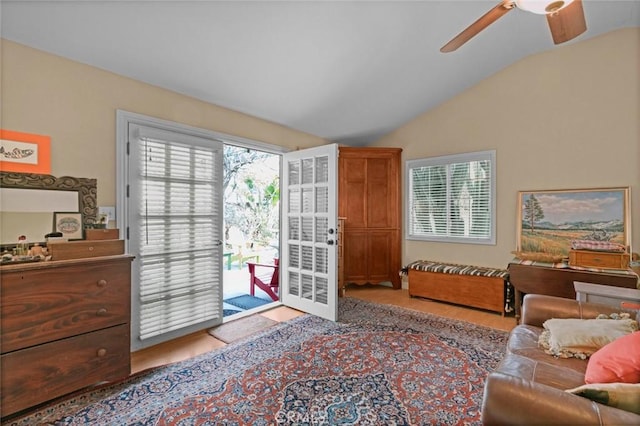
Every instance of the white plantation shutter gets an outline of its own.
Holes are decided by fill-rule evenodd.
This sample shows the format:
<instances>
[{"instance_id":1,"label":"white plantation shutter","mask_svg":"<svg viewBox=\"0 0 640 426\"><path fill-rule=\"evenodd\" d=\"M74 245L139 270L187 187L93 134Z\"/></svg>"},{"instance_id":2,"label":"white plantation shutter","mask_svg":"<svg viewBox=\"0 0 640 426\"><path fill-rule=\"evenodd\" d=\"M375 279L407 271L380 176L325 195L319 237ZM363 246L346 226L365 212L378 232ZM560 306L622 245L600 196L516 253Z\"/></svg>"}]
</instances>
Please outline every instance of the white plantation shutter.
<instances>
[{"instance_id":1,"label":"white plantation shutter","mask_svg":"<svg viewBox=\"0 0 640 426\"><path fill-rule=\"evenodd\" d=\"M407 238L420 240L495 244L495 151L480 152L407 161L407 192L408 196L407 221Z\"/></svg>"},{"instance_id":2,"label":"white plantation shutter","mask_svg":"<svg viewBox=\"0 0 640 426\"><path fill-rule=\"evenodd\" d=\"M129 235L131 251L135 254L134 281L132 345L136 348L144 347L220 323L222 316L222 264L221 225L223 216L222 207L222 166L223 144L217 141L131 124L129 136L131 162L130 180L131 184L130 195L132 209L137 212L130 221Z\"/></svg>"}]
</instances>

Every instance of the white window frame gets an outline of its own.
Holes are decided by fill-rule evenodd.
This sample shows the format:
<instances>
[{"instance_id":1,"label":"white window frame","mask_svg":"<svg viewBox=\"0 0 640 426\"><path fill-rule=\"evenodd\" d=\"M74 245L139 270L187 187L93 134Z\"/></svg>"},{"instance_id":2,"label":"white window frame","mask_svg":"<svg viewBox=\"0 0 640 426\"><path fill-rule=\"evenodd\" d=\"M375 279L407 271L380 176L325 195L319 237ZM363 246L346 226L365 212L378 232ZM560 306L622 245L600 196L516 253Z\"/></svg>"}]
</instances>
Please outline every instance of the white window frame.
<instances>
[{"instance_id":1,"label":"white window frame","mask_svg":"<svg viewBox=\"0 0 640 426\"><path fill-rule=\"evenodd\" d=\"M456 243L493 245L497 244L496 243L496 150L473 152L435 157L411 160L406 161L405 168L405 223L407 224L405 228L405 238L409 240ZM413 230L412 209L413 203L412 170L416 168L436 166L446 166L448 170L450 165L455 164L489 160L491 165L490 176L490 231L488 237L473 237L444 235L440 236L428 235L415 233ZM450 183L447 179L447 194L450 189ZM447 224L447 232L449 232L449 224Z\"/></svg>"}]
</instances>

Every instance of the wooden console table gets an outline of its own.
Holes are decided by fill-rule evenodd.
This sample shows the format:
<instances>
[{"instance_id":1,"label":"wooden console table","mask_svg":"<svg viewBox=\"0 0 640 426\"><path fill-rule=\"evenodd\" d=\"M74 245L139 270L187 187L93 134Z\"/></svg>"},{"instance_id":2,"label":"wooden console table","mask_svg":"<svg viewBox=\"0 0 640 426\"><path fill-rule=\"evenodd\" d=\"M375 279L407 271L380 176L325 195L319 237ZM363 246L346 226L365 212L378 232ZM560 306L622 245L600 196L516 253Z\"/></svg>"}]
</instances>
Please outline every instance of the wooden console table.
<instances>
[{"instance_id":1,"label":"wooden console table","mask_svg":"<svg viewBox=\"0 0 640 426\"><path fill-rule=\"evenodd\" d=\"M551 264L537 265L522 264L513 262L508 265L509 279L515 290L515 309L516 319L520 317L521 302L524 294L531 293L548 295L573 299L577 298L574 286L574 281L578 281L611 286L636 289L638 284L638 276L634 273L623 271L619 272L609 271L597 271L573 269L566 267L555 267Z\"/></svg>"}]
</instances>

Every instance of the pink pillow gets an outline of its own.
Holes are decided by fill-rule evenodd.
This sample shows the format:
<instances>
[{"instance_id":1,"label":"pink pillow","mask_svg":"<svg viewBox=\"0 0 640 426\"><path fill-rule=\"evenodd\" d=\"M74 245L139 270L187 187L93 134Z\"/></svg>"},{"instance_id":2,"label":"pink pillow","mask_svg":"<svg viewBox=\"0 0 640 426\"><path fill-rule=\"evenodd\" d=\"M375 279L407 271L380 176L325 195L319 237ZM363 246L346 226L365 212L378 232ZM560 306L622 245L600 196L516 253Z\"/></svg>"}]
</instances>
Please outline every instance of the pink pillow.
<instances>
[{"instance_id":1,"label":"pink pillow","mask_svg":"<svg viewBox=\"0 0 640 426\"><path fill-rule=\"evenodd\" d=\"M587 367L585 375L585 381L587 384L598 383L612 383L616 382L629 383L640 383L640 330L621 337L606 345L591 355Z\"/></svg>"}]
</instances>

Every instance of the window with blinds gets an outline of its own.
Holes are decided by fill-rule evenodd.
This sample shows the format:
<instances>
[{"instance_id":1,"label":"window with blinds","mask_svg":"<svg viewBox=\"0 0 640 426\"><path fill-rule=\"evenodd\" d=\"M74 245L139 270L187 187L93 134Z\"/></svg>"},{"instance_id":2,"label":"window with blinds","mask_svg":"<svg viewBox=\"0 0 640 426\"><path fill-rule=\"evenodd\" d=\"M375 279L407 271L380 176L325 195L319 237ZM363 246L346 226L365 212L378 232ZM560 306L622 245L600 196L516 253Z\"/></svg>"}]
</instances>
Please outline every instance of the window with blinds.
<instances>
[{"instance_id":1,"label":"window with blinds","mask_svg":"<svg viewBox=\"0 0 640 426\"><path fill-rule=\"evenodd\" d=\"M137 258L134 281L133 316L132 345L136 348L144 347L220 323L222 315L222 266L221 225L223 216L222 207L222 143L131 124L130 137L130 211L130 245Z\"/></svg>"},{"instance_id":2,"label":"window with blinds","mask_svg":"<svg viewBox=\"0 0 640 426\"><path fill-rule=\"evenodd\" d=\"M407 238L417 240L456 242L488 244L495 244L495 151L478 152L407 161L406 167L407 173Z\"/></svg>"}]
</instances>

